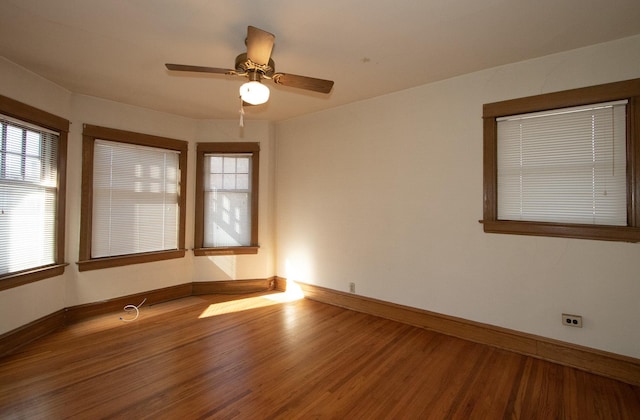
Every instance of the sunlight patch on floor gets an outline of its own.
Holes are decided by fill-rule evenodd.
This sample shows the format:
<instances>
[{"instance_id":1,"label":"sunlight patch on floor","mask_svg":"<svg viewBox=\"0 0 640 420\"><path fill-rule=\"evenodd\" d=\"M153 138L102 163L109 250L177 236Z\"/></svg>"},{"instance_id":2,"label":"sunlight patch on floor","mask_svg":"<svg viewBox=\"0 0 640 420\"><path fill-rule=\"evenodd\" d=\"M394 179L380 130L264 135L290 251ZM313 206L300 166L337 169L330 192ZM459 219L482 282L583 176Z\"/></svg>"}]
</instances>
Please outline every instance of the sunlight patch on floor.
<instances>
[{"instance_id":1,"label":"sunlight patch on floor","mask_svg":"<svg viewBox=\"0 0 640 420\"><path fill-rule=\"evenodd\" d=\"M286 292L276 293L262 296L258 296L242 299L212 304L200 314L199 319L205 318L254 309L295 301L303 298L304 296L301 290L297 284L289 284Z\"/></svg>"},{"instance_id":2,"label":"sunlight patch on floor","mask_svg":"<svg viewBox=\"0 0 640 420\"><path fill-rule=\"evenodd\" d=\"M293 282L287 282L287 289L285 292L263 296L268 299L272 299L281 302L289 302L298 300L304 298L304 294L301 288L297 283Z\"/></svg>"}]
</instances>

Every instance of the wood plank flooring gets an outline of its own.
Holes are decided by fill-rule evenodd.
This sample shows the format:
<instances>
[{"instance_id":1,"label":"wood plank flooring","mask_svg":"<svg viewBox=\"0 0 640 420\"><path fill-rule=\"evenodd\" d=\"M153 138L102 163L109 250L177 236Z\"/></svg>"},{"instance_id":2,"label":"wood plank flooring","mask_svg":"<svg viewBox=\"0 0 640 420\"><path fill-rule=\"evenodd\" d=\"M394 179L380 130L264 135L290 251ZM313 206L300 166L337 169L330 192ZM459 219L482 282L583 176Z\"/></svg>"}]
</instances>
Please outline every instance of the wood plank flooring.
<instances>
[{"instance_id":1,"label":"wood plank flooring","mask_svg":"<svg viewBox=\"0 0 640 420\"><path fill-rule=\"evenodd\" d=\"M118 318L128 318L122 311L85 320L30 344L10 356L0 359L0 419L120 418L202 419L508 419L640 419L640 388L570 368L309 300L283 301L283 293L265 295L195 296L152 306L141 306L139 319L127 323Z\"/></svg>"}]
</instances>

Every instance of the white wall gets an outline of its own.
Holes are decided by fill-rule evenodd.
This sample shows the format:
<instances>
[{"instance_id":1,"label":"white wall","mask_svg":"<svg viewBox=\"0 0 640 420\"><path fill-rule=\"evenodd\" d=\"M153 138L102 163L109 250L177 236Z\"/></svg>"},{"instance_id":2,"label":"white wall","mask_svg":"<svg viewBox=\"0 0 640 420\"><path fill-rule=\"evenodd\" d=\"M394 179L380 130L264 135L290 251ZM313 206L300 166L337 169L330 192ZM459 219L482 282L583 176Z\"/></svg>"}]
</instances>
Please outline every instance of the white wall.
<instances>
[{"instance_id":1,"label":"white wall","mask_svg":"<svg viewBox=\"0 0 640 420\"><path fill-rule=\"evenodd\" d=\"M482 105L489 102L640 77L640 36L478 72L276 124L276 187L277 275L343 291L348 290L348 282L355 282L358 294L640 358L640 244L485 234L479 221L482 217ZM561 312L583 315L583 329L562 326Z\"/></svg>"},{"instance_id":2,"label":"white wall","mask_svg":"<svg viewBox=\"0 0 640 420\"><path fill-rule=\"evenodd\" d=\"M196 281L205 281L267 278L274 275L273 194L274 184L272 159L274 155L273 124L265 122L246 120L244 130L239 130L238 121L198 121L96 98L72 93L4 59L0 59L0 94L71 120L67 167L66 236L65 256L69 264L63 275L0 292L0 335L63 308ZM77 266L80 226L82 127L86 123L189 141L187 185L186 242L187 252L185 258L99 270L79 272ZM214 258L194 257L192 252L194 223L195 149L198 141L256 141L261 143L259 234L261 245L258 255Z\"/></svg>"}]
</instances>

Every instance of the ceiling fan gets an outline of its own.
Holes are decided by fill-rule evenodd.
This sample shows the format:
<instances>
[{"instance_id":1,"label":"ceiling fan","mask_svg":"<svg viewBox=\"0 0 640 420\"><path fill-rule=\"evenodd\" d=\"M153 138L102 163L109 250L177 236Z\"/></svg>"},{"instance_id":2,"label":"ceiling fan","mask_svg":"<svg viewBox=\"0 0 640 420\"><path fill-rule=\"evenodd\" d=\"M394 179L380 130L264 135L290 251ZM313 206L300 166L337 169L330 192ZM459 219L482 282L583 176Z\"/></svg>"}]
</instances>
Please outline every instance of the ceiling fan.
<instances>
[{"instance_id":1,"label":"ceiling fan","mask_svg":"<svg viewBox=\"0 0 640 420\"><path fill-rule=\"evenodd\" d=\"M245 42L248 51L237 56L235 62L235 69L230 69L166 63L166 69L173 71L182 71L231 75L248 77L249 81L240 87L240 96L243 102L252 105L264 104L269 98L269 88L260 82L264 79L270 79L276 84L328 94L330 92L334 83L333 81L285 73L275 72L275 64L271 56L272 50L274 45L275 35L255 27L249 25Z\"/></svg>"}]
</instances>

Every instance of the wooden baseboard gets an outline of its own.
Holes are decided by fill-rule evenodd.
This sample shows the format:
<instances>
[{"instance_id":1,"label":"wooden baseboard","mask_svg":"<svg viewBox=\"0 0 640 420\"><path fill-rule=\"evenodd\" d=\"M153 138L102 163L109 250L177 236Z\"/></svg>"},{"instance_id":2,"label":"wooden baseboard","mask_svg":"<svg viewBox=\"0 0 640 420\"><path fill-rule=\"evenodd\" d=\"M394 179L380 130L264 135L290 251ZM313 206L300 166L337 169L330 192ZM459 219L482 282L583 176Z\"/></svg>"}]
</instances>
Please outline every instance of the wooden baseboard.
<instances>
[{"instance_id":1,"label":"wooden baseboard","mask_svg":"<svg viewBox=\"0 0 640 420\"><path fill-rule=\"evenodd\" d=\"M107 300L69 307L65 309L65 320L67 324L76 322L92 316L99 315L119 310L121 310L124 306L129 304L138 305L146 298L145 305L154 304L180 298L187 297L192 295L192 283L185 283L185 284L143 292L111 299Z\"/></svg>"},{"instance_id":2,"label":"wooden baseboard","mask_svg":"<svg viewBox=\"0 0 640 420\"><path fill-rule=\"evenodd\" d=\"M49 315L13 330L1 335L0 336L0 357L7 355L15 351L21 347L37 339L45 336L65 325L65 310L59 310Z\"/></svg>"},{"instance_id":3,"label":"wooden baseboard","mask_svg":"<svg viewBox=\"0 0 640 420\"><path fill-rule=\"evenodd\" d=\"M25 344L47 335L62 327L94 316L122 310L124 306L129 304L138 305L146 298L145 305L149 305L194 295L211 294L239 294L285 289L276 289L276 277L267 279L223 281L216 282L190 283L128 295L107 300L74 306L63 309L8 332L0 335L0 357L10 354Z\"/></svg>"},{"instance_id":4,"label":"wooden baseboard","mask_svg":"<svg viewBox=\"0 0 640 420\"><path fill-rule=\"evenodd\" d=\"M640 359L633 358L530 334L414 308L303 283L297 283L301 288L306 298L397 321L475 342L485 344L593 373L625 382L640 387ZM277 284L286 284L286 279L278 278Z\"/></svg>"},{"instance_id":5,"label":"wooden baseboard","mask_svg":"<svg viewBox=\"0 0 640 420\"><path fill-rule=\"evenodd\" d=\"M192 283L193 288L192 295L215 294L238 294L262 292L270 291L275 289L275 277L265 279L243 280L216 281L202 282L196 282Z\"/></svg>"},{"instance_id":6,"label":"wooden baseboard","mask_svg":"<svg viewBox=\"0 0 640 420\"><path fill-rule=\"evenodd\" d=\"M273 279L274 285L274 289L278 291L285 292L287 289L287 283L286 279L280 277L274 276Z\"/></svg>"},{"instance_id":7,"label":"wooden baseboard","mask_svg":"<svg viewBox=\"0 0 640 420\"><path fill-rule=\"evenodd\" d=\"M405 306L303 283L297 283L304 293L305 298L397 321L449 335L565 365L640 386L640 359L633 358L521 332ZM249 293L273 290L283 291L287 290L287 280L279 276L268 279L191 283L145 292L94 303L74 306L58 311L0 336L0 357L11 353L23 345L42 337L68 324L93 316L119 310L128 304L137 304L146 298L145 304L152 304L194 295L211 294L232 294Z\"/></svg>"}]
</instances>

